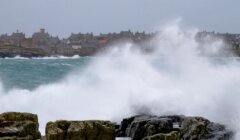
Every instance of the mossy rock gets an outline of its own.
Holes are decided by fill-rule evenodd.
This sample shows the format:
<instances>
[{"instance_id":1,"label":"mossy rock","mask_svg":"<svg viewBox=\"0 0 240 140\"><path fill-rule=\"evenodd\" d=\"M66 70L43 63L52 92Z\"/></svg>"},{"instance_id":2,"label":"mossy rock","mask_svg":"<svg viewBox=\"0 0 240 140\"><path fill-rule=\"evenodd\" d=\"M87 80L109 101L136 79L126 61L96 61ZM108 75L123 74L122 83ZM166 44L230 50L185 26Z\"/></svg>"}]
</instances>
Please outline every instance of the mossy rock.
<instances>
[{"instance_id":1,"label":"mossy rock","mask_svg":"<svg viewBox=\"0 0 240 140\"><path fill-rule=\"evenodd\" d=\"M146 137L141 140L180 140L180 133L176 131L172 131L172 132L164 134L165 133L161 133Z\"/></svg>"},{"instance_id":2,"label":"mossy rock","mask_svg":"<svg viewBox=\"0 0 240 140\"><path fill-rule=\"evenodd\" d=\"M15 136L13 137L1 137L0 140L17 140L17 137Z\"/></svg>"},{"instance_id":3,"label":"mossy rock","mask_svg":"<svg viewBox=\"0 0 240 140\"><path fill-rule=\"evenodd\" d=\"M12 112L5 112L7 113L3 113L0 115L0 119L2 117L7 121L32 121L37 124L38 124L38 119L37 115L29 113Z\"/></svg>"},{"instance_id":4,"label":"mossy rock","mask_svg":"<svg viewBox=\"0 0 240 140\"><path fill-rule=\"evenodd\" d=\"M57 123L52 122L48 122L46 126L46 127L45 131L47 140L63 140L65 139L65 135L63 130L60 128L59 128Z\"/></svg>"},{"instance_id":5,"label":"mossy rock","mask_svg":"<svg viewBox=\"0 0 240 140\"><path fill-rule=\"evenodd\" d=\"M0 116L0 123L4 122L5 120L6 119L2 116Z\"/></svg>"},{"instance_id":6,"label":"mossy rock","mask_svg":"<svg viewBox=\"0 0 240 140\"><path fill-rule=\"evenodd\" d=\"M11 139L9 140L14 140L15 138L18 140L35 140L40 138L41 136L41 135L38 129L39 129L39 126L38 119L37 115L28 113L12 112L8 112L0 114L0 140Z\"/></svg>"},{"instance_id":7,"label":"mossy rock","mask_svg":"<svg viewBox=\"0 0 240 140\"><path fill-rule=\"evenodd\" d=\"M113 124L111 122L107 121L57 121L55 122L51 122L47 123L46 130L46 134L47 140L115 140L115 128Z\"/></svg>"},{"instance_id":8,"label":"mossy rock","mask_svg":"<svg viewBox=\"0 0 240 140\"><path fill-rule=\"evenodd\" d=\"M33 139L31 136L23 137L18 137L14 136L12 137L1 137L0 140L35 140L37 139Z\"/></svg>"}]
</instances>

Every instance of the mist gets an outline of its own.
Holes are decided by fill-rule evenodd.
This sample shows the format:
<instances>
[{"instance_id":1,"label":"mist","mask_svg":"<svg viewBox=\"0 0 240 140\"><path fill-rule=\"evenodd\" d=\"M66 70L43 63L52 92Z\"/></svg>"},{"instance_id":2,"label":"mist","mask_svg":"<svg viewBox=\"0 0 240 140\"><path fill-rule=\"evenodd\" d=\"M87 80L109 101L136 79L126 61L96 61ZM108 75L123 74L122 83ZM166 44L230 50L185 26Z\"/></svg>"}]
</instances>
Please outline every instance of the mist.
<instances>
[{"instance_id":1,"label":"mist","mask_svg":"<svg viewBox=\"0 0 240 140\"><path fill-rule=\"evenodd\" d=\"M4 87L0 85L0 112L13 111L29 112L38 114L41 132L44 132L45 124L49 121L53 121L61 119L75 120L106 119L118 122L124 117L139 114L166 115L178 114L179 115L202 116L207 118L212 121L222 123L237 131L239 127L240 114L239 107L239 95L240 89L238 85L240 81L240 62L238 58L232 57L224 59L217 57L209 57L213 54L219 53L224 45L221 40L204 44L199 43L195 40L195 36L198 30L195 28L182 28L178 22L172 22L160 27L162 32L157 37L152 39L149 43L154 47L155 51L150 53L145 53L136 49L137 45L128 42L114 45L107 53L101 54L91 60L84 70L80 69L73 71L60 81L46 85L41 85L34 90L16 89L5 91ZM209 53L207 55L202 53L203 49ZM239 134L235 136L238 138Z\"/></svg>"}]
</instances>

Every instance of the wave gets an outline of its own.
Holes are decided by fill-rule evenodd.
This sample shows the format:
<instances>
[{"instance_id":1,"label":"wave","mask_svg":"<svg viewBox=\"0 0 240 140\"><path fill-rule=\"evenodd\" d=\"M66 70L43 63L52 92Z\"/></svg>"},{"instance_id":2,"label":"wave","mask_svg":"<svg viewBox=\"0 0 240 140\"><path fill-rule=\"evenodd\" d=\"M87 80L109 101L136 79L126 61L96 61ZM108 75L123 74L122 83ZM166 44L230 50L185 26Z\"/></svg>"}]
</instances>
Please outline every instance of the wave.
<instances>
[{"instance_id":1,"label":"wave","mask_svg":"<svg viewBox=\"0 0 240 140\"><path fill-rule=\"evenodd\" d=\"M44 60L49 59L53 60L58 59L78 59L82 57L78 55L73 55L75 56L68 56L70 57L66 56L56 56L42 57L32 57L30 58L18 56L12 57L0 58L3 59L46 59Z\"/></svg>"},{"instance_id":2,"label":"wave","mask_svg":"<svg viewBox=\"0 0 240 140\"><path fill-rule=\"evenodd\" d=\"M210 42L204 46L195 40L196 29L187 29L183 30L178 24L169 24L162 29L162 32L150 42L155 47L155 51L151 53L143 53L132 48L137 45L129 43L114 46L108 53L102 54L98 58L91 62L82 70L76 70L67 75L65 78L58 82L40 86L33 90L13 89L7 92L0 88L0 112L11 111L19 111L36 113L39 115L40 125L42 132L47 121L54 121L57 119L69 119L73 120L88 119L105 119L117 121L126 116L143 113L148 114L164 115L171 114L182 114L192 116L201 116L206 117L213 121L226 124L231 128L237 131L239 130L240 110L239 94L240 90L239 86L240 80L240 61L227 61L223 64L215 61L199 53L199 48L211 49L211 47L221 48L223 46L222 42ZM212 53L219 53L216 50L212 51L208 51ZM238 133L236 139L240 138Z\"/></svg>"}]
</instances>

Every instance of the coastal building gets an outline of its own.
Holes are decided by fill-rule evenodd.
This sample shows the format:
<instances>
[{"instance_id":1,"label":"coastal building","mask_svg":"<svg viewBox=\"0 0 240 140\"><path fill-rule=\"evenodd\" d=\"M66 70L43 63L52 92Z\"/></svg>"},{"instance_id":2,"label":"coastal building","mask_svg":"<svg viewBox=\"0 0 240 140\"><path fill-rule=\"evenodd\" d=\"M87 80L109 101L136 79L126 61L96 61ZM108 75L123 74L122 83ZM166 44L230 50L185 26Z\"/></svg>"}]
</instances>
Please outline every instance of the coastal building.
<instances>
[{"instance_id":1,"label":"coastal building","mask_svg":"<svg viewBox=\"0 0 240 140\"><path fill-rule=\"evenodd\" d=\"M32 45L35 47L46 47L48 43L48 41L50 37L50 36L46 31L45 33L45 29L40 29L40 31L33 34L32 37Z\"/></svg>"},{"instance_id":2,"label":"coastal building","mask_svg":"<svg viewBox=\"0 0 240 140\"><path fill-rule=\"evenodd\" d=\"M0 44L3 45L8 45L21 46L23 42L25 39L25 34L21 32L20 33L17 29L17 31L13 33L10 35L4 34L0 35Z\"/></svg>"},{"instance_id":3,"label":"coastal building","mask_svg":"<svg viewBox=\"0 0 240 140\"><path fill-rule=\"evenodd\" d=\"M87 34L78 33L76 34L72 33L68 39L70 44L80 44L87 43L89 41L94 40L94 36L93 33L85 33Z\"/></svg>"},{"instance_id":4,"label":"coastal building","mask_svg":"<svg viewBox=\"0 0 240 140\"><path fill-rule=\"evenodd\" d=\"M72 33L68 39L68 44L72 44L70 45L75 44L81 44L83 38L81 33L76 34Z\"/></svg>"},{"instance_id":5,"label":"coastal building","mask_svg":"<svg viewBox=\"0 0 240 140\"><path fill-rule=\"evenodd\" d=\"M52 36L44 29L40 29L40 31L34 33L31 37L27 38L23 32L19 32L18 30L10 35L6 34L0 35L0 45L10 45L22 47L34 47L55 48L59 48L74 49L91 48L95 49L101 47L111 46L111 44L118 41L122 42L122 40L131 41L135 43L139 46L147 46L146 43L147 41L157 35L159 32L154 33L136 32L131 32L130 30L126 31L122 31L118 33L111 33L95 35L92 33L71 33L70 37L61 39L57 36L56 37ZM225 46L230 49L240 49L240 34L220 33L216 33L213 31L211 32L203 31L196 34L196 40L204 43L205 42L221 40L223 41Z\"/></svg>"},{"instance_id":6,"label":"coastal building","mask_svg":"<svg viewBox=\"0 0 240 140\"><path fill-rule=\"evenodd\" d=\"M25 34L21 32L20 32L17 30L16 32L12 33L11 37L10 35L10 40L9 40L11 45L20 46L21 46L22 43L25 39Z\"/></svg>"},{"instance_id":7,"label":"coastal building","mask_svg":"<svg viewBox=\"0 0 240 140\"><path fill-rule=\"evenodd\" d=\"M58 45L59 43L60 45L60 39L58 37L54 37L50 36L48 39L47 46L50 47L57 47Z\"/></svg>"},{"instance_id":8,"label":"coastal building","mask_svg":"<svg viewBox=\"0 0 240 140\"><path fill-rule=\"evenodd\" d=\"M141 41L145 39L146 39L146 35L145 32L140 33L142 32L136 32L134 35L134 41L137 42Z\"/></svg>"},{"instance_id":9,"label":"coastal building","mask_svg":"<svg viewBox=\"0 0 240 140\"><path fill-rule=\"evenodd\" d=\"M108 43L108 41L106 39L102 38L103 39L100 39L96 42L100 45L104 45Z\"/></svg>"},{"instance_id":10,"label":"coastal building","mask_svg":"<svg viewBox=\"0 0 240 140\"><path fill-rule=\"evenodd\" d=\"M17 29L17 32L11 34L13 35L10 36L11 44L12 44L16 45L21 46L21 44L25 39L25 34L21 32L20 33Z\"/></svg>"},{"instance_id":11,"label":"coastal building","mask_svg":"<svg viewBox=\"0 0 240 140\"><path fill-rule=\"evenodd\" d=\"M133 39L134 35L130 30L126 31L121 31L119 35L121 37L119 38L129 39Z\"/></svg>"},{"instance_id":12,"label":"coastal building","mask_svg":"<svg viewBox=\"0 0 240 140\"><path fill-rule=\"evenodd\" d=\"M32 47L32 38L26 38L22 41L21 46L22 47L23 47L27 48Z\"/></svg>"},{"instance_id":13,"label":"coastal building","mask_svg":"<svg viewBox=\"0 0 240 140\"><path fill-rule=\"evenodd\" d=\"M45 29L40 29L40 31L33 34L32 37L32 46L35 47L61 47L59 46L63 47L68 45L66 44L65 44L61 41L60 40L58 36L56 37L50 36L48 32L45 31Z\"/></svg>"},{"instance_id":14,"label":"coastal building","mask_svg":"<svg viewBox=\"0 0 240 140\"><path fill-rule=\"evenodd\" d=\"M75 49L81 49L83 47L81 45L75 44L77 45L72 45L72 48Z\"/></svg>"},{"instance_id":15,"label":"coastal building","mask_svg":"<svg viewBox=\"0 0 240 140\"><path fill-rule=\"evenodd\" d=\"M6 34L2 34L1 36L0 34L0 45L10 45L10 36Z\"/></svg>"}]
</instances>

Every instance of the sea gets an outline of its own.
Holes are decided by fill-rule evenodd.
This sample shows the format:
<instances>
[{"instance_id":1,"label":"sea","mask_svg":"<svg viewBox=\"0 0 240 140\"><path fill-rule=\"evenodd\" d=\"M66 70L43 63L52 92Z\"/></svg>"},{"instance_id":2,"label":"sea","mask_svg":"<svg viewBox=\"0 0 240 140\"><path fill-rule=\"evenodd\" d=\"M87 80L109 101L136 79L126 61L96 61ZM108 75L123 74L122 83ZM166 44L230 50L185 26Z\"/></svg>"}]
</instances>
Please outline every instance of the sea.
<instances>
[{"instance_id":1,"label":"sea","mask_svg":"<svg viewBox=\"0 0 240 140\"><path fill-rule=\"evenodd\" d=\"M56 83L64 79L67 75L73 71L81 71L81 69L85 69L89 63L93 60L98 58L92 57L82 57L78 56L68 57L61 56L57 57L32 58L17 57L11 58L5 58L0 59L0 75L3 89L6 94L12 94L8 92L14 89L18 89L30 91L33 91L42 85L47 85L52 83ZM130 140L130 138L120 138L120 137L115 140ZM41 128L42 135L44 135L44 124ZM14 100L22 100L20 97ZM8 111L14 111L13 109ZM4 92L0 94L5 94Z\"/></svg>"},{"instance_id":2,"label":"sea","mask_svg":"<svg viewBox=\"0 0 240 140\"><path fill-rule=\"evenodd\" d=\"M0 112L14 111L34 113L38 115L40 126L40 130L44 136L45 125L49 121L55 121L60 119L75 120L109 120L113 122L120 123L123 118L140 114L201 116L207 118L211 121L224 124L229 128L236 131L236 139L240 139L240 135L238 131L240 127L240 101L240 58L236 56L220 56L224 43L216 40L202 44L195 41L195 31L184 31L175 25L164 28L160 35L150 43L156 47L152 53L145 53L136 49L137 45L130 42L120 44L116 44L107 51L101 54L94 56L83 57L79 56L67 57L60 56L56 57L30 58L14 57L16 58L4 58L0 59Z\"/></svg>"},{"instance_id":3,"label":"sea","mask_svg":"<svg viewBox=\"0 0 240 140\"><path fill-rule=\"evenodd\" d=\"M67 74L76 69L79 69L84 68L89 61L90 57L83 57L75 56L73 57L56 57L36 58L32 58L32 59L20 57L1 59L0 60L0 78L2 82L2 86L7 90L10 90L15 88L19 89L23 89L32 90L36 88L40 85L53 83L58 81L64 78Z\"/></svg>"},{"instance_id":4,"label":"sea","mask_svg":"<svg viewBox=\"0 0 240 140\"><path fill-rule=\"evenodd\" d=\"M6 91L13 89L20 89L33 90L41 85L45 85L53 83L60 81L66 77L71 72L76 70L80 71L85 69L89 64L93 60L98 58L89 56L83 57L80 56L66 57L63 56L55 57L31 58L17 57L12 58L0 58L0 80L2 85ZM211 59L212 62L223 65L228 64L232 62L236 63L240 63L240 58L236 57L217 57Z\"/></svg>"}]
</instances>

